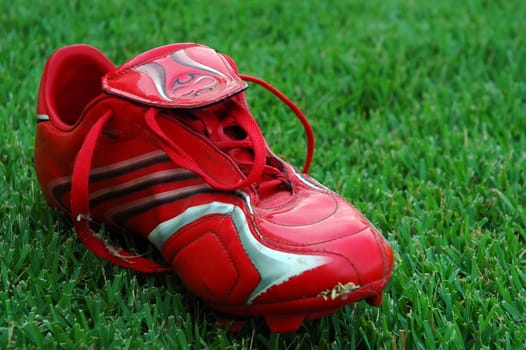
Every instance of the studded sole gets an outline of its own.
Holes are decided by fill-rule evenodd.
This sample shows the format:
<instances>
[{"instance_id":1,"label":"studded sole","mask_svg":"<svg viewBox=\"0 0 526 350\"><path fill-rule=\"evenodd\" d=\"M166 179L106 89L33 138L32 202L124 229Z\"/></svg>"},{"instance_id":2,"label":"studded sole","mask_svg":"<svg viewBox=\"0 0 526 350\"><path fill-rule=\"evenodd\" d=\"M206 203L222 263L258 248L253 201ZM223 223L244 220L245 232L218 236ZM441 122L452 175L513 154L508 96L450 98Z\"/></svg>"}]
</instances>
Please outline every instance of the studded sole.
<instances>
[{"instance_id":1,"label":"studded sole","mask_svg":"<svg viewBox=\"0 0 526 350\"><path fill-rule=\"evenodd\" d=\"M254 317L262 317L267 325L270 331L274 333L284 333L297 331L301 326L304 320L313 320L334 313L343 306L364 300L369 304L373 306L379 306L382 301L382 291L386 284L389 278L375 281L352 292L334 299L320 297L306 298L299 300L284 302L275 304L228 306L223 305L209 304L212 309L218 310L220 314L217 318L220 325L224 328L232 332L238 332L244 328L247 318ZM288 313L282 313L285 309Z\"/></svg>"}]
</instances>

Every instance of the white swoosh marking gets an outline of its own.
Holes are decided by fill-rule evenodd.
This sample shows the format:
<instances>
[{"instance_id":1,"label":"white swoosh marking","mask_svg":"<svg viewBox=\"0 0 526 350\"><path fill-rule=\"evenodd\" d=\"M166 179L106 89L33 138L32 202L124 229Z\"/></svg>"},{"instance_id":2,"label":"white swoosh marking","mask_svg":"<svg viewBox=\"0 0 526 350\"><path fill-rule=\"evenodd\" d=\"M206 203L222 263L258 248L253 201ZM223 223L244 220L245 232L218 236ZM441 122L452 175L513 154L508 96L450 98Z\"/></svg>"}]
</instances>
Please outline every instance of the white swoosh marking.
<instances>
[{"instance_id":1,"label":"white swoosh marking","mask_svg":"<svg viewBox=\"0 0 526 350\"><path fill-rule=\"evenodd\" d=\"M172 101L172 99L168 96L166 92L165 87L166 78L164 68L156 63L152 62L153 63L146 63L133 69L133 70L141 72L145 74L151 78L160 96L167 101Z\"/></svg>"},{"instance_id":2,"label":"white swoosh marking","mask_svg":"<svg viewBox=\"0 0 526 350\"><path fill-rule=\"evenodd\" d=\"M180 50L171 54L172 59L176 62L182 65L200 70L209 72L217 75L222 77L226 79L228 77L221 72L213 68L198 62L189 57L184 50ZM215 55L215 51L210 49L211 50Z\"/></svg>"},{"instance_id":3,"label":"white swoosh marking","mask_svg":"<svg viewBox=\"0 0 526 350\"><path fill-rule=\"evenodd\" d=\"M305 272L324 264L329 260L326 256L291 253L273 249L263 244L256 239L250 230L246 218L242 209L232 204L219 202L212 203L191 207L175 217L159 224L150 234L147 238L160 250L164 243L182 227L210 214L230 215L245 250L260 274L261 279L259 283L247 299L247 304L251 304L253 300L269 289Z\"/></svg>"}]
</instances>

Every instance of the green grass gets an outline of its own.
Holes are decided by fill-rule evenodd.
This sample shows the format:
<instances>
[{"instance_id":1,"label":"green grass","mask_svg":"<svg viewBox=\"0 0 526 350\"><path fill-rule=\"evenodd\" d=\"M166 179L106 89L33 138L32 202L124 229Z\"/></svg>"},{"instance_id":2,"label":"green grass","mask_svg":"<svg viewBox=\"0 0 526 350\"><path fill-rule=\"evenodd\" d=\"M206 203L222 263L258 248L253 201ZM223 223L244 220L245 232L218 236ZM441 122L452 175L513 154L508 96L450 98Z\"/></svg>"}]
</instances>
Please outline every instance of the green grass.
<instances>
[{"instance_id":1,"label":"green grass","mask_svg":"<svg viewBox=\"0 0 526 350\"><path fill-rule=\"evenodd\" d=\"M284 349L421 348L520 348L526 346L526 106L526 8L522 1L252 1L0 1L0 273L0 348L145 348ZM382 230L396 251L396 267L380 309L360 302L321 320L307 322L294 334L270 335L262 321L253 321L238 335L218 329L209 310L185 290L175 277L142 275L110 265L89 253L76 239L70 223L46 206L35 178L32 157L36 94L45 59L58 47L79 42L92 43L118 64L151 47L179 41L199 41L233 56L244 73L261 76L285 92L305 110L317 133L317 152L311 174L352 201ZM303 161L304 147L301 127L287 111L261 89L252 88L248 93L252 108L273 148L299 167Z\"/></svg>"}]
</instances>

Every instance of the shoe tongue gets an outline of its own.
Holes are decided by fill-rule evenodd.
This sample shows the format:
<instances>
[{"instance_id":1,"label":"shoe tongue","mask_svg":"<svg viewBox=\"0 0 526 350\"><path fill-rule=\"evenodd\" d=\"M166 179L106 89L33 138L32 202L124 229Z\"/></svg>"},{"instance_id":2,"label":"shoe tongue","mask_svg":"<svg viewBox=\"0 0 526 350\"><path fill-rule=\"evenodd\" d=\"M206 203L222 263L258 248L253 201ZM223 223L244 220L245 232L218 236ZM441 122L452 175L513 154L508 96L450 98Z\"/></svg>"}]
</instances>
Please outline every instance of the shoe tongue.
<instances>
[{"instance_id":1,"label":"shoe tongue","mask_svg":"<svg viewBox=\"0 0 526 350\"><path fill-rule=\"evenodd\" d=\"M103 77L102 86L106 92L130 99L144 104L167 108L195 108L210 105L228 98L246 89L248 84L242 80L227 60L221 55L211 48L196 44L172 44L150 50L134 58Z\"/></svg>"}]
</instances>

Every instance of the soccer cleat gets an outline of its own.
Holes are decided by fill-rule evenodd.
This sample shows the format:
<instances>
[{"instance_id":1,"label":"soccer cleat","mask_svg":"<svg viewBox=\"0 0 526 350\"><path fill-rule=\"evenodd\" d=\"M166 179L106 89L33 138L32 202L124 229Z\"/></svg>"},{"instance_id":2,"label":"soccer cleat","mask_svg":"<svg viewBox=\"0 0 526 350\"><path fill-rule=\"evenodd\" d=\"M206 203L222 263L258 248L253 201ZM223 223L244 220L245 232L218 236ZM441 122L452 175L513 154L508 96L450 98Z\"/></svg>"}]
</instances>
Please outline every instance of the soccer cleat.
<instances>
[{"instance_id":1,"label":"soccer cleat","mask_svg":"<svg viewBox=\"0 0 526 350\"><path fill-rule=\"evenodd\" d=\"M312 129L300 110L283 94L261 79L239 74L232 58L198 44L185 43L163 46L143 53L117 68L98 50L86 45L69 46L58 50L49 58L43 73L38 99L35 162L37 176L48 203L71 216L80 241L98 256L118 265L146 273L175 271L187 288L220 314L237 318L262 316L272 331L283 332L297 330L304 319L318 318L362 298L377 306L391 274L393 263L392 250L384 238L354 206L307 175L314 148ZM298 116L307 134L307 157L301 172L272 153L247 105L244 92L248 82L259 84L274 94ZM99 224L144 238L160 250L167 264L161 264L110 245L93 231Z\"/></svg>"}]
</instances>

